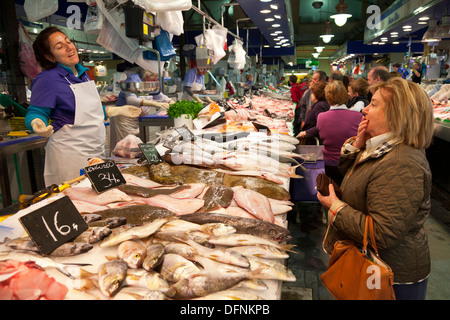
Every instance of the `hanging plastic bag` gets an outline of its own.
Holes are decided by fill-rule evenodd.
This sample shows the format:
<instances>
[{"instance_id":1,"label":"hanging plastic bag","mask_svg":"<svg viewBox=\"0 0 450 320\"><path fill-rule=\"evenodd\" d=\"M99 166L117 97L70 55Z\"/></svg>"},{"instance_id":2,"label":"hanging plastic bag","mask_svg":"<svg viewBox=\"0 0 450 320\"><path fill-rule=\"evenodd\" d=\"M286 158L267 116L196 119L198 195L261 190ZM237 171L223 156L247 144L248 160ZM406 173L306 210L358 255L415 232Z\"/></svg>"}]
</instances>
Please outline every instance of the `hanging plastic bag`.
<instances>
[{"instance_id":1,"label":"hanging plastic bag","mask_svg":"<svg viewBox=\"0 0 450 320\"><path fill-rule=\"evenodd\" d=\"M155 24L160 26L161 28L174 35L179 36L184 32L183 26L184 22L182 11L166 11L162 12L156 12Z\"/></svg>"},{"instance_id":2,"label":"hanging plastic bag","mask_svg":"<svg viewBox=\"0 0 450 320\"><path fill-rule=\"evenodd\" d=\"M113 151L112 151L114 155L126 158L138 158L142 156L142 152L139 147L139 144L143 143L141 139L138 137L132 134L128 134L128 135L117 143Z\"/></svg>"},{"instance_id":3,"label":"hanging plastic bag","mask_svg":"<svg viewBox=\"0 0 450 320\"><path fill-rule=\"evenodd\" d=\"M39 64L37 63L32 45L33 45L33 41L25 29L21 22L19 25L18 29L19 37L19 60L20 68L23 74L33 80L42 70Z\"/></svg>"},{"instance_id":4,"label":"hanging plastic bag","mask_svg":"<svg viewBox=\"0 0 450 320\"><path fill-rule=\"evenodd\" d=\"M167 61L171 59L171 58L177 54L171 42L171 35L166 31L161 28L160 35L156 36L153 42L154 47L160 54L160 61ZM144 59L153 60L157 60L157 54L151 51L144 51L143 54Z\"/></svg>"},{"instance_id":5,"label":"hanging plastic bag","mask_svg":"<svg viewBox=\"0 0 450 320\"><path fill-rule=\"evenodd\" d=\"M232 45L232 46L229 47L230 53L229 57L227 61L232 69L242 69L245 67L246 59L246 53L244 49L243 48L243 42L237 39L235 39Z\"/></svg>"},{"instance_id":6,"label":"hanging plastic bag","mask_svg":"<svg viewBox=\"0 0 450 320\"><path fill-rule=\"evenodd\" d=\"M98 9L97 5L93 5L88 7L87 13L84 25L84 31L89 34L98 34L101 30L103 23L104 17L102 12Z\"/></svg>"},{"instance_id":7,"label":"hanging plastic bag","mask_svg":"<svg viewBox=\"0 0 450 320\"><path fill-rule=\"evenodd\" d=\"M25 0L24 5L24 10L29 21L34 22L51 15L58 10L58 0Z\"/></svg>"},{"instance_id":8,"label":"hanging plastic bag","mask_svg":"<svg viewBox=\"0 0 450 320\"><path fill-rule=\"evenodd\" d=\"M224 51L224 47L226 40L227 28L216 26L211 29L205 30L205 35L201 34L195 37L196 42L198 47L204 45L209 49L213 50L214 53L213 58L213 64L215 64L225 56L226 52Z\"/></svg>"},{"instance_id":9,"label":"hanging plastic bag","mask_svg":"<svg viewBox=\"0 0 450 320\"><path fill-rule=\"evenodd\" d=\"M136 6L138 5L145 9L147 12L176 11L186 11L192 8L192 0L169 0L171 1L165 0L132 0Z\"/></svg>"}]
</instances>

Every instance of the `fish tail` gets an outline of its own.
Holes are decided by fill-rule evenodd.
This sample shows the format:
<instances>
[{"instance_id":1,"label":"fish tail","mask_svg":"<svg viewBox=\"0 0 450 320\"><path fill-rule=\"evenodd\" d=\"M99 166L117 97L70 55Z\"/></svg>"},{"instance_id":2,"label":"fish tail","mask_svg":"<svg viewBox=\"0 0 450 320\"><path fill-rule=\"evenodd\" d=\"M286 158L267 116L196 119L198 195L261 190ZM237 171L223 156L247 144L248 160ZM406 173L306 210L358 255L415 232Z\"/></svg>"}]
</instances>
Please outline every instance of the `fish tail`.
<instances>
[{"instance_id":1,"label":"fish tail","mask_svg":"<svg viewBox=\"0 0 450 320\"><path fill-rule=\"evenodd\" d=\"M296 253L298 252L292 250L292 248L296 247L296 245L292 244L286 244L284 245L280 245L280 249L284 250L285 251Z\"/></svg>"}]
</instances>

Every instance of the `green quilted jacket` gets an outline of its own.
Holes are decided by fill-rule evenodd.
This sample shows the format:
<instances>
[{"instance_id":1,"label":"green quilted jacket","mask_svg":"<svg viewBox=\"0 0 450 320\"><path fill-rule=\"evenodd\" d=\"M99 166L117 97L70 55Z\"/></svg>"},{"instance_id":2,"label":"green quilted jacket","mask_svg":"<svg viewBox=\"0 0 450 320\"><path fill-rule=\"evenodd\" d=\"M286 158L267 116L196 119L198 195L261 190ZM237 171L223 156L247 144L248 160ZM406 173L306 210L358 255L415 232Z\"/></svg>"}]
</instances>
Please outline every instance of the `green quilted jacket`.
<instances>
[{"instance_id":1,"label":"green quilted jacket","mask_svg":"<svg viewBox=\"0 0 450 320\"><path fill-rule=\"evenodd\" d=\"M426 278L430 272L430 257L427 236L424 228L424 224L430 212L431 173L424 151L402 144L395 144L391 148L383 149L374 157L361 160L362 151L355 154L341 155L339 167L346 174L341 186L343 193L342 200L349 205L344 207L337 213L333 223L329 227L323 243L325 252L332 253L335 241L347 239L362 244L365 220L367 214L371 215L374 221L375 237L381 258L393 269L395 283L408 283L417 282Z\"/></svg>"}]
</instances>

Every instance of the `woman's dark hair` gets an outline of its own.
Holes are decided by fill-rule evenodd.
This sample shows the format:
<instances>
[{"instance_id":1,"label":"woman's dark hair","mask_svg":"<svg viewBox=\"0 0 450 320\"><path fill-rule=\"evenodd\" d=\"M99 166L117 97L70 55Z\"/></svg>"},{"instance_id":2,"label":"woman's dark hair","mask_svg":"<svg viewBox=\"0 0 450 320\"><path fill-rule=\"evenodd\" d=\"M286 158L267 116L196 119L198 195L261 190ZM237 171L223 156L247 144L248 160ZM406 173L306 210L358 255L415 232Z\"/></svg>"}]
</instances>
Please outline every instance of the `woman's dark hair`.
<instances>
[{"instance_id":1,"label":"woman's dark hair","mask_svg":"<svg viewBox=\"0 0 450 320\"><path fill-rule=\"evenodd\" d=\"M54 68L57 64L48 60L45 56L52 56L48 40L51 35L57 32L65 33L58 28L53 26L52 27L48 27L39 33L35 40L33 44L33 48L36 60L39 64L44 70L48 70Z\"/></svg>"},{"instance_id":2,"label":"woman's dark hair","mask_svg":"<svg viewBox=\"0 0 450 320\"><path fill-rule=\"evenodd\" d=\"M325 100L325 89L327 85L327 83L325 82L319 81L321 82L317 82L314 86L313 85L310 89L318 101L323 100Z\"/></svg>"}]
</instances>

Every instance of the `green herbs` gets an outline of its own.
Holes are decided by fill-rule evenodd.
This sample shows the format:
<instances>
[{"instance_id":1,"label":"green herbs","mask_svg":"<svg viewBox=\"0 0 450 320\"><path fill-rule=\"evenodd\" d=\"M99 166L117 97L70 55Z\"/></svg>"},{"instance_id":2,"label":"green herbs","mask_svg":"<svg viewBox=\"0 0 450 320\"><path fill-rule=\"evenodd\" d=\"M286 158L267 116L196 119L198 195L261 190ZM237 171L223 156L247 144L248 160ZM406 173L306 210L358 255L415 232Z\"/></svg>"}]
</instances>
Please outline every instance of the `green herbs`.
<instances>
[{"instance_id":1,"label":"green herbs","mask_svg":"<svg viewBox=\"0 0 450 320\"><path fill-rule=\"evenodd\" d=\"M176 118L180 117L184 114L188 115L188 119L189 118L195 119L200 111L203 109L203 105L198 102L194 101L182 100L183 101L178 101L173 104L167 109L167 113L170 118Z\"/></svg>"}]
</instances>

